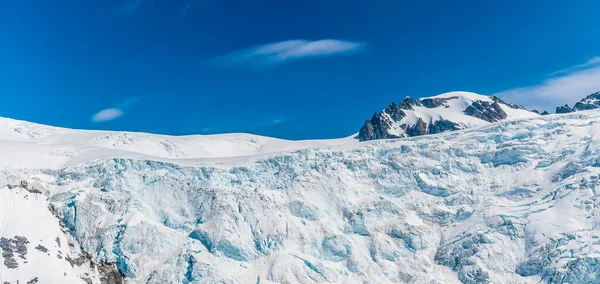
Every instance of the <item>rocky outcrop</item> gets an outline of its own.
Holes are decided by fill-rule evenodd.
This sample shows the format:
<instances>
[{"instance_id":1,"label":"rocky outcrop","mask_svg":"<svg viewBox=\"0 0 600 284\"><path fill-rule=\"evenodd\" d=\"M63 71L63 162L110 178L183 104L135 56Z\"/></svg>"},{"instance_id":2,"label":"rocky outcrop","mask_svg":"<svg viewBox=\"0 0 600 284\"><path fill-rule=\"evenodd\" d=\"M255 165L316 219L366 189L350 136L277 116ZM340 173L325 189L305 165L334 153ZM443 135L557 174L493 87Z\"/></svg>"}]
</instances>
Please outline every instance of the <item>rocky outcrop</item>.
<instances>
[{"instance_id":1,"label":"rocky outcrop","mask_svg":"<svg viewBox=\"0 0 600 284\"><path fill-rule=\"evenodd\" d=\"M573 110L577 111L590 110L600 108L600 92L596 92L586 97L579 102L574 105Z\"/></svg>"},{"instance_id":2,"label":"rocky outcrop","mask_svg":"<svg viewBox=\"0 0 600 284\"><path fill-rule=\"evenodd\" d=\"M577 111L583 111L587 110L600 109L600 92L596 92L589 95L584 98L580 101L575 104L572 109L568 104L562 106L556 107L556 114L560 114L569 113Z\"/></svg>"},{"instance_id":3,"label":"rocky outcrop","mask_svg":"<svg viewBox=\"0 0 600 284\"><path fill-rule=\"evenodd\" d=\"M476 101L466 108L464 112L467 115L476 117L489 122L497 122L501 120L506 119L507 115L502 109L497 102L490 104L489 102L481 101Z\"/></svg>"},{"instance_id":4,"label":"rocky outcrop","mask_svg":"<svg viewBox=\"0 0 600 284\"><path fill-rule=\"evenodd\" d=\"M4 264L7 268L12 269L18 269L18 264L15 258L17 256L24 260L26 259L27 251L27 246L29 242L26 237L20 236L15 236L12 238L0 238L0 248L2 248L2 256L4 259Z\"/></svg>"},{"instance_id":5,"label":"rocky outcrop","mask_svg":"<svg viewBox=\"0 0 600 284\"><path fill-rule=\"evenodd\" d=\"M458 96L452 96L454 97L440 98L431 98L421 99L420 101L423 106L429 108L436 108L442 106L448 107L447 106L447 102L454 99L458 99Z\"/></svg>"},{"instance_id":6,"label":"rocky outcrop","mask_svg":"<svg viewBox=\"0 0 600 284\"><path fill-rule=\"evenodd\" d=\"M409 136L415 136L424 135L428 133L427 128L427 123L424 122L423 119L419 118L416 123L416 124L406 129L406 134Z\"/></svg>"},{"instance_id":7,"label":"rocky outcrop","mask_svg":"<svg viewBox=\"0 0 600 284\"><path fill-rule=\"evenodd\" d=\"M564 106L560 106L556 108L556 114L561 114L574 112L576 110L574 110L566 104Z\"/></svg>"},{"instance_id":8,"label":"rocky outcrop","mask_svg":"<svg viewBox=\"0 0 600 284\"><path fill-rule=\"evenodd\" d=\"M400 109L413 110L413 107L416 106L423 106L421 102L413 99L411 97L407 96L399 105L399 107Z\"/></svg>"},{"instance_id":9,"label":"rocky outcrop","mask_svg":"<svg viewBox=\"0 0 600 284\"><path fill-rule=\"evenodd\" d=\"M362 128L360 130L358 136L361 141L380 139L401 138L391 134L386 130L391 127L391 123L386 120L384 116L380 113L375 113L371 119L366 121Z\"/></svg>"},{"instance_id":10,"label":"rocky outcrop","mask_svg":"<svg viewBox=\"0 0 600 284\"><path fill-rule=\"evenodd\" d=\"M456 92L417 100L407 97L398 104L391 102L383 111L374 114L370 120L366 120L359 132L358 139L362 141L408 137L424 135L456 130L470 127L469 120L457 118L456 111L460 112L466 116L474 117L489 123L494 123L507 119L522 118L518 115L514 117L509 117L509 113L514 116L515 110L521 113L534 113L540 115L550 115L547 111L528 110L521 105L506 102L495 96L488 97L470 93ZM586 97L572 107L566 104L556 108L556 113L561 114L600 108L600 91ZM452 119L445 117L449 112L455 112ZM464 103L454 103L458 101L468 101L466 108Z\"/></svg>"},{"instance_id":11,"label":"rocky outcrop","mask_svg":"<svg viewBox=\"0 0 600 284\"><path fill-rule=\"evenodd\" d=\"M422 98L417 100L407 97L401 102L397 104L392 101L383 111L374 114L370 120L366 120L357 137L361 141L418 136L462 129L471 125L468 121L473 121L467 117L474 117L489 123L497 122L508 118L508 115L501 106L527 112L523 106L504 102L500 98L493 96L487 97L471 93L455 92L434 97ZM451 119L445 118L450 114Z\"/></svg>"},{"instance_id":12,"label":"rocky outcrop","mask_svg":"<svg viewBox=\"0 0 600 284\"><path fill-rule=\"evenodd\" d=\"M491 95L490 98L491 99L495 102L503 104L509 106L510 108L517 109L526 110L528 109L523 106L518 104L510 103L508 103L502 100L496 96Z\"/></svg>"},{"instance_id":13,"label":"rocky outcrop","mask_svg":"<svg viewBox=\"0 0 600 284\"><path fill-rule=\"evenodd\" d=\"M550 114L546 111L544 111L540 113L538 110L535 109L531 110L531 111L537 114L544 115L548 115Z\"/></svg>"}]
</instances>

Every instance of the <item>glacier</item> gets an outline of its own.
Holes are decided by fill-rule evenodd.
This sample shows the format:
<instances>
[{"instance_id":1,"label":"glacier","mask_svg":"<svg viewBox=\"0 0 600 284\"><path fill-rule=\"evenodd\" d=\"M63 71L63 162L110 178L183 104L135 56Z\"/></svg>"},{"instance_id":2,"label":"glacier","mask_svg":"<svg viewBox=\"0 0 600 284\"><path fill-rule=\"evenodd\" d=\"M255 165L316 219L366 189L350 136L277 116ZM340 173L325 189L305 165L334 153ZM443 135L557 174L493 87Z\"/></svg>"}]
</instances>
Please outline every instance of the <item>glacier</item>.
<instances>
[{"instance_id":1,"label":"glacier","mask_svg":"<svg viewBox=\"0 0 600 284\"><path fill-rule=\"evenodd\" d=\"M353 138L293 142L249 135L171 137L151 134L69 130L4 119L0 120L0 230L2 256L0 283L99 283L301 283L600 283L600 201L598 187L600 179L600 137L596 136L600 120L600 111L590 111L503 121L469 129L411 138L358 142Z\"/></svg>"}]
</instances>

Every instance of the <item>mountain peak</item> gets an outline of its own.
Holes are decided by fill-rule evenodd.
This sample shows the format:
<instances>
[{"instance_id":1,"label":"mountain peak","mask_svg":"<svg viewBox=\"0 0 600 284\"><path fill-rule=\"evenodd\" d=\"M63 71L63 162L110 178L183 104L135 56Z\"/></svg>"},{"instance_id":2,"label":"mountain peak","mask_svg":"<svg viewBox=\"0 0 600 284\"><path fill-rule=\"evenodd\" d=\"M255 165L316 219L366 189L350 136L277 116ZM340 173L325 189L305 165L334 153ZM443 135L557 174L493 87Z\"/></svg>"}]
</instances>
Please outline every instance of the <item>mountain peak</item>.
<instances>
[{"instance_id":1,"label":"mountain peak","mask_svg":"<svg viewBox=\"0 0 600 284\"><path fill-rule=\"evenodd\" d=\"M525 109L519 105L507 103L494 96L486 96L470 92L456 91L441 94L416 100L407 96L400 104L392 103L382 111L374 115L371 120L367 120L359 132L359 140L364 141L378 139L410 137L468 128L487 124L507 119L525 118L540 115Z\"/></svg>"},{"instance_id":2,"label":"mountain peak","mask_svg":"<svg viewBox=\"0 0 600 284\"><path fill-rule=\"evenodd\" d=\"M600 92L596 92L594 93L589 95L574 105L573 110L578 111L596 109L600 107Z\"/></svg>"}]
</instances>

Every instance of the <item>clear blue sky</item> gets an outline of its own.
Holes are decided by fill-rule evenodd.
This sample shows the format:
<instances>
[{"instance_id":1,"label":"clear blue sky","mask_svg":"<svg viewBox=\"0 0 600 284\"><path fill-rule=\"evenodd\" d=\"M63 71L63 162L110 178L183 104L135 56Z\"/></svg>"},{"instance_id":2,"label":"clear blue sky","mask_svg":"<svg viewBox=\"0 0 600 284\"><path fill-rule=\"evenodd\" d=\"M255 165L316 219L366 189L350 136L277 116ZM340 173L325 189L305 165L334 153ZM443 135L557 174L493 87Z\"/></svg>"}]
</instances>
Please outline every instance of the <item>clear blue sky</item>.
<instances>
[{"instance_id":1,"label":"clear blue sky","mask_svg":"<svg viewBox=\"0 0 600 284\"><path fill-rule=\"evenodd\" d=\"M392 101L400 101L404 96L423 97L455 90L471 91L486 94L500 93L531 106L550 106L539 102L548 91L561 82L579 82L581 70L595 74L600 56L599 1L588 0L574 1L480 1L399 1L307 0L303 1L213 0L134 0L90 1L0 0L0 116L72 128L121 130L176 134L245 132L291 139L343 137L356 133L364 121ZM547 100L553 103L567 101L571 103L587 94L583 93L577 98L555 96Z\"/></svg>"}]
</instances>

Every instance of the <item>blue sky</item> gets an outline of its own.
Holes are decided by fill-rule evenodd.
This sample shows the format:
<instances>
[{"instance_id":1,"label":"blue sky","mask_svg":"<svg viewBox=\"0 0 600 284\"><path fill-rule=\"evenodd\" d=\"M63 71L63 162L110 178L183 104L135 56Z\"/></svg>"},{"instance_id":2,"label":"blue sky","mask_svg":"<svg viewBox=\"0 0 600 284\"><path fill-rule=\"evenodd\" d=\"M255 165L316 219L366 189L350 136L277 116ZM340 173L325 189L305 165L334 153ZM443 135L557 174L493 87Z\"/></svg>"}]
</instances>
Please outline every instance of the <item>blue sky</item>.
<instances>
[{"instance_id":1,"label":"blue sky","mask_svg":"<svg viewBox=\"0 0 600 284\"><path fill-rule=\"evenodd\" d=\"M406 96L421 97L457 90L499 95L509 101L549 110L558 104L571 103L600 88L600 34L597 13L600 9L600 1L515 1L427 1L324 1L130 0L92 1L69 0L53 1L38 0L26 1L0 0L0 116L72 128L140 131L170 134L207 134L229 132L245 132L291 139L344 137L356 133L364 121L391 101L398 101Z\"/></svg>"}]
</instances>

